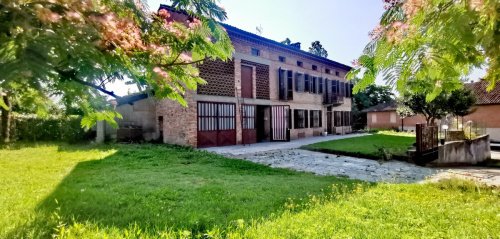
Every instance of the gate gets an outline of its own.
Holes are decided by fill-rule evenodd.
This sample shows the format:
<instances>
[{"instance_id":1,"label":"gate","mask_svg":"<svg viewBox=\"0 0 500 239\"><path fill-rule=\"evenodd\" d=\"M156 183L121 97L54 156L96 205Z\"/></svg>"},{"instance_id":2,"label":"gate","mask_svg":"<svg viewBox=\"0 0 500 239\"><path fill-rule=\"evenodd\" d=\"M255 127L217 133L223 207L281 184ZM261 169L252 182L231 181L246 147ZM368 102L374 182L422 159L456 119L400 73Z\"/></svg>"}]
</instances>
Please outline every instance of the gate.
<instances>
[{"instance_id":1,"label":"gate","mask_svg":"<svg viewBox=\"0 0 500 239\"><path fill-rule=\"evenodd\" d=\"M290 128L289 124L290 114L290 106L271 106L271 140L274 141L289 141L290 139Z\"/></svg>"},{"instance_id":2,"label":"gate","mask_svg":"<svg viewBox=\"0 0 500 239\"><path fill-rule=\"evenodd\" d=\"M416 124L416 155L417 153L416 164L423 165L432 161L438 158L438 141L439 143L438 134L438 130L439 130L437 126L428 126L425 124Z\"/></svg>"},{"instance_id":3,"label":"gate","mask_svg":"<svg viewBox=\"0 0 500 239\"><path fill-rule=\"evenodd\" d=\"M256 106L254 105L243 105L241 106L242 110L242 143L245 144L252 144L257 142L256 116Z\"/></svg>"},{"instance_id":4,"label":"gate","mask_svg":"<svg viewBox=\"0 0 500 239\"><path fill-rule=\"evenodd\" d=\"M208 147L232 145L236 145L236 137L235 104L233 103L198 102L198 126L197 135L198 147Z\"/></svg>"}]
</instances>

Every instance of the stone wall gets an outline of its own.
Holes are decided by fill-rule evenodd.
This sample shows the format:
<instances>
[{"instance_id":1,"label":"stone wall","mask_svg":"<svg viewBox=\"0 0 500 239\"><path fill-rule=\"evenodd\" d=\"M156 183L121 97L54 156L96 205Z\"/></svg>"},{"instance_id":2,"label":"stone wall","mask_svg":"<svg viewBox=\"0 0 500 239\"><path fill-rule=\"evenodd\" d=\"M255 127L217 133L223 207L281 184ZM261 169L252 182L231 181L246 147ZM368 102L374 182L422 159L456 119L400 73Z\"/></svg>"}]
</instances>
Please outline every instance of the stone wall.
<instances>
[{"instance_id":1,"label":"stone wall","mask_svg":"<svg viewBox=\"0 0 500 239\"><path fill-rule=\"evenodd\" d=\"M439 156L438 160L432 162L431 164L436 165L460 165L465 164L470 165L474 165L489 159L491 158L490 143L490 139L488 134L470 141L456 141L448 142L444 145L439 145Z\"/></svg>"}]
</instances>

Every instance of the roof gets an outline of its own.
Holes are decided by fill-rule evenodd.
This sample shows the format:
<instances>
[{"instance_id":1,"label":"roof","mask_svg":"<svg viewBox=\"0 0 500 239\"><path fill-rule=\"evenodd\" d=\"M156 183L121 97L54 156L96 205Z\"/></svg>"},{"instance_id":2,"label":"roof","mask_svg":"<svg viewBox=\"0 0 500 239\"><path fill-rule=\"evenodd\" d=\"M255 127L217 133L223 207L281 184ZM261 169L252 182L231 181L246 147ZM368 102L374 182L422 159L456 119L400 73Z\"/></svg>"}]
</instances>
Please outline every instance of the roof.
<instances>
[{"instance_id":1,"label":"roof","mask_svg":"<svg viewBox=\"0 0 500 239\"><path fill-rule=\"evenodd\" d=\"M395 101L391 101L391 102L382 103L368 108L361 111L362 112L366 113L369 112L380 112L395 111L397 108L397 104Z\"/></svg>"},{"instance_id":2,"label":"roof","mask_svg":"<svg viewBox=\"0 0 500 239\"><path fill-rule=\"evenodd\" d=\"M131 105L137 101L148 98L148 94L146 93L135 93L137 94L133 94L121 97L116 99L118 106L127 104L131 104Z\"/></svg>"},{"instance_id":3,"label":"roof","mask_svg":"<svg viewBox=\"0 0 500 239\"><path fill-rule=\"evenodd\" d=\"M251 41L254 41L259 43L277 48L281 50L286 51L297 54L307 59L312 60L348 71L352 70L352 67L311 53L304 51L293 46L289 46L281 43L258 35L238 28L224 23L220 23L226 30L229 36L236 37L245 38ZM171 7L167 5L161 4L159 9L166 9L172 11L176 11L181 12L187 14L187 13L178 10Z\"/></svg>"},{"instance_id":4,"label":"roof","mask_svg":"<svg viewBox=\"0 0 500 239\"><path fill-rule=\"evenodd\" d=\"M476 98L476 105L477 105L500 104L500 84L497 83L495 87L492 91L489 92L486 90L489 84L490 83L484 80L481 80L481 81L470 83L465 84L465 87L471 90L474 94Z\"/></svg>"}]
</instances>

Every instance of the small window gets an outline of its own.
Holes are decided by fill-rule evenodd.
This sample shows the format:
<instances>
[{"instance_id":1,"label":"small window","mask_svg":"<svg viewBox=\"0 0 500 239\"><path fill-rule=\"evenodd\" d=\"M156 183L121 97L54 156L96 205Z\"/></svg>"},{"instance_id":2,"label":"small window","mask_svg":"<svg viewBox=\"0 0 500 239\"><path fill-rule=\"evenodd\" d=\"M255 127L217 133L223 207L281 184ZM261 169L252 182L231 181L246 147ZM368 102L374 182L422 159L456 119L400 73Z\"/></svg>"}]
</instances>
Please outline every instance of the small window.
<instances>
[{"instance_id":1,"label":"small window","mask_svg":"<svg viewBox=\"0 0 500 239\"><path fill-rule=\"evenodd\" d=\"M283 63L287 62L286 61L286 57L282 56L279 56L279 61Z\"/></svg>"},{"instance_id":2,"label":"small window","mask_svg":"<svg viewBox=\"0 0 500 239\"><path fill-rule=\"evenodd\" d=\"M325 69L325 73L327 74L331 74L331 73L330 69Z\"/></svg>"},{"instance_id":3,"label":"small window","mask_svg":"<svg viewBox=\"0 0 500 239\"><path fill-rule=\"evenodd\" d=\"M260 50L255 48L252 48L251 50L251 54L254 56L260 56Z\"/></svg>"},{"instance_id":4,"label":"small window","mask_svg":"<svg viewBox=\"0 0 500 239\"><path fill-rule=\"evenodd\" d=\"M371 119L372 119L372 123L377 123L377 114L375 113L373 113Z\"/></svg>"},{"instance_id":5,"label":"small window","mask_svg":"<svg viewBox=\"0 0 500 239\"><path fill-rule=\"evenodd\" d=\"M316 70L315 71L317 70L317 66L316 65L312 65L312 70Z\"/></svg>"},{"instance_id":6,"label":"small window","mask_svg":"<svg viewBox=\"0 0 500 239\"><path fill-rule=\"evenodd\" d=\"M303 67L303 62L299 61L297 61L297 66L302 67Z\"/></svg>"},{"instance_id":7,"label":"small window","mask_svg":"<svg viewBox=\"0 0 500 239\"><path fill-rule=\"evenodd\" d=\"M396 121L396 113L392 112L391 111L390 118L390 122L392 123L396 123L397 119Z\"/></svg>"},{"instance_id":8,"label":"small window","mask_svg":"<svg viewBox=\"0 0 500 239\"><path fill-rule=\"evenodd\" d=\"M336 76L339 76L340 74L337 70L335 73Z\"/></svg>"}]
</instances>

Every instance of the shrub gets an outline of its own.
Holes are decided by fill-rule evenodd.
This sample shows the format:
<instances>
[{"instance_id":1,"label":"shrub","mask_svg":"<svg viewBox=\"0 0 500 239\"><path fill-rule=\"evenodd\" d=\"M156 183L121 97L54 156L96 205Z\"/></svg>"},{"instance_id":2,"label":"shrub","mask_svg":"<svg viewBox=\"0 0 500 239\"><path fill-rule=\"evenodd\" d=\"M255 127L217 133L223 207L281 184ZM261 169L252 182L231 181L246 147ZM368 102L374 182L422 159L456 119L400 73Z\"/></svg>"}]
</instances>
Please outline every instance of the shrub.
<instances>
[{"instance_id":1,"label":"shrub","mask_svg":"<svg viewBox=\"0 0 500 239\"><path fill-rule=\"evenodd\" d=\"M77 116L58 116L43 118L31 115L14 115L11 126L11 141L63 141L73 143L92 139L95 135L95 132L91 131L86 131L80 126L81 117Z\"/></svg>"}]
</instances>

